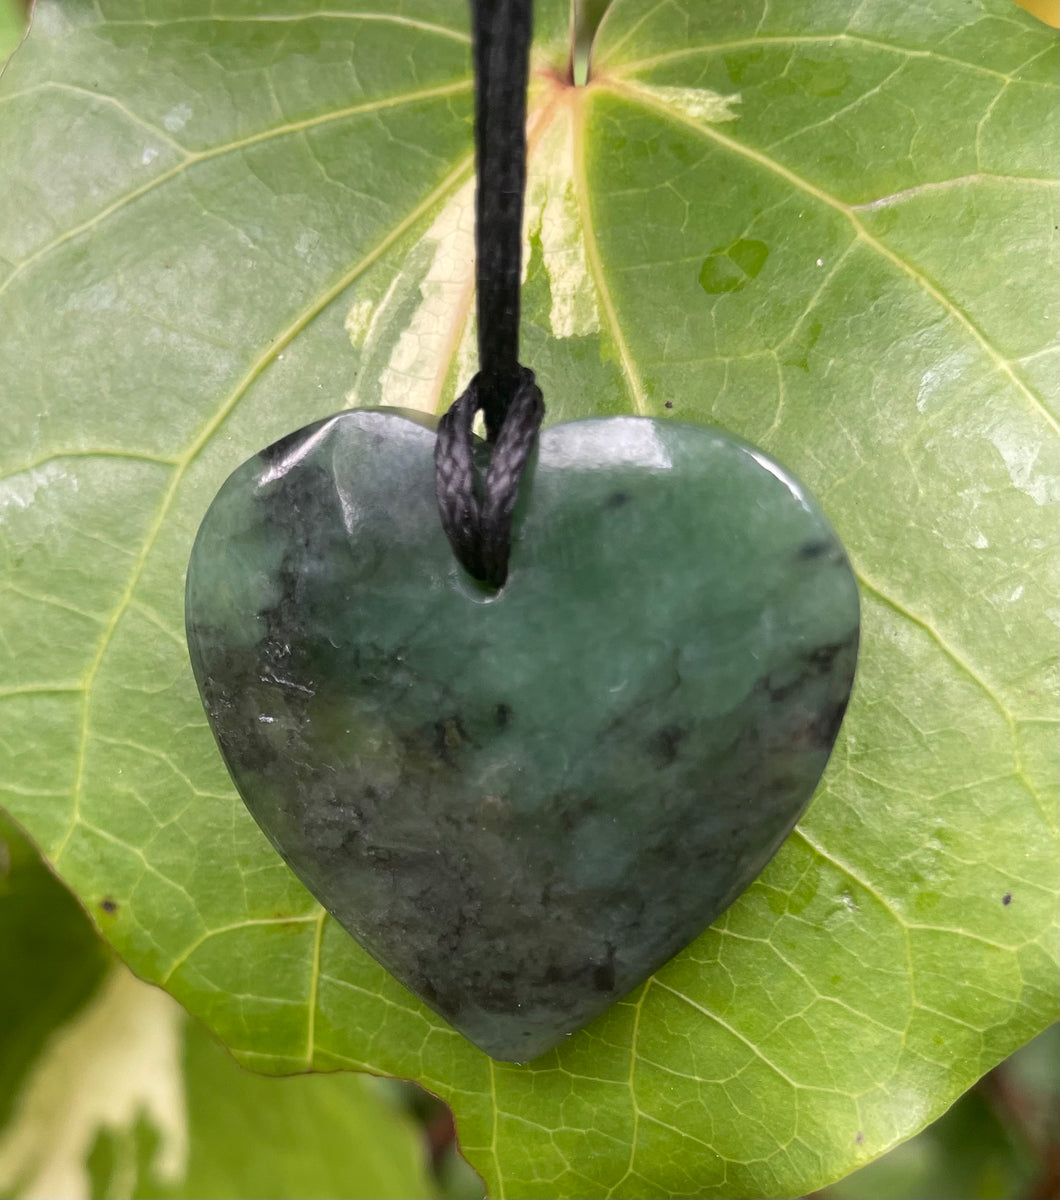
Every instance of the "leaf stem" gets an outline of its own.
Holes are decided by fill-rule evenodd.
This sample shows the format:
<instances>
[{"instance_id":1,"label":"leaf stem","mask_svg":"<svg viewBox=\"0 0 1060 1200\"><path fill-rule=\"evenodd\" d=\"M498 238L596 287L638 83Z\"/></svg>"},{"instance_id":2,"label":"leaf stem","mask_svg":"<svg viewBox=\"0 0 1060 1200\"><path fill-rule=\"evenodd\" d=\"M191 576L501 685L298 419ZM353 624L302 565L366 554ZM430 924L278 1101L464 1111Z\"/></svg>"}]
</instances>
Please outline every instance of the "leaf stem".
<instances>
[{"instance_id":1,"label":"leaf stem","mask_svg":"<svg viewBox=\"0 0 1060 1200\"><path fill-rule=\"evenodd\" d=\"M569 81L573 86L582 87L588 83L591 70L591 58L593 41L600 24L612 0L571 0L571 48L569 70Z\"/></svg>"}]
</instances>

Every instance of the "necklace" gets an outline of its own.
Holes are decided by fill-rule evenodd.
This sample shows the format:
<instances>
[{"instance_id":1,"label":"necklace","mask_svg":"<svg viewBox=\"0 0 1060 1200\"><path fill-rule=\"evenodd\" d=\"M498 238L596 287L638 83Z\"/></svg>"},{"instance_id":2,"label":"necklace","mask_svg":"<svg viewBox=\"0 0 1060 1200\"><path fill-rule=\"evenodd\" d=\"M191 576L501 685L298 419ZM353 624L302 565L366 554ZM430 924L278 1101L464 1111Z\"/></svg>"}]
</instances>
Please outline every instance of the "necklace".
<instances>
[{"instance_id":1,"label":"necklace","mask_svg":"<svg viewBox=\"0 0 1060 1200\"><path fill-rule=\"evenodd\" d=\"M404 984L492 1057L522 1062L544 1053L637 985L714 920L763 869L807 805L833 746L852 686L859 633L858 593L846 556L824 514L796 480L757 449L709 427L633 417L591 419L540 429L545 405L532 373L518 362L519 292L530 0L473 0L478 181L476 204L479 373L439 423L396 409L347 411L292 433L236 469L206 514L189 562L186 611L190 654L205 708L228 768L250 811L301 880L348 931ZM484 414L486 440L472 433L477 411Z\"/></svg>"}]
</instances>

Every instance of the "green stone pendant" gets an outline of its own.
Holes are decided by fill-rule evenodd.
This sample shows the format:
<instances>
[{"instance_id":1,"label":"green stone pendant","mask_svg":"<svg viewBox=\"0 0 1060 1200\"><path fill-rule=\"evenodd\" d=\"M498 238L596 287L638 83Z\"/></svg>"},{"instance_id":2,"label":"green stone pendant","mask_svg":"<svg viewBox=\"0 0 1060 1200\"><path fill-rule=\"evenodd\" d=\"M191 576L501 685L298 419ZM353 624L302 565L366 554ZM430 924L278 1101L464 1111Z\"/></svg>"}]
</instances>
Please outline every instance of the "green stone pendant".
<instances>
[{"instance_id":1,"label":"green stone pendant","mask_svg":"<svg viewBox=\"0 0 1060 1200\"><path fill-rule=\"evenodd\" d=\"M436 511L433 423L397 410L346 412L300 430L243 464L223 485L197 535L187 580L187 633L196 680L224 759L252 815L304 884L367 951L475 1044L497 1059L526 1061L544 1053L637 985L708 926L761 871L803 812L823 771L848 701L858 646L859 604L853 573L830 524L797 482L760 452L714 429L642 418L588 419L544 430L522 484L508 580L498 595L487 594L457 566Z\"/></svg>"}]
</instances>

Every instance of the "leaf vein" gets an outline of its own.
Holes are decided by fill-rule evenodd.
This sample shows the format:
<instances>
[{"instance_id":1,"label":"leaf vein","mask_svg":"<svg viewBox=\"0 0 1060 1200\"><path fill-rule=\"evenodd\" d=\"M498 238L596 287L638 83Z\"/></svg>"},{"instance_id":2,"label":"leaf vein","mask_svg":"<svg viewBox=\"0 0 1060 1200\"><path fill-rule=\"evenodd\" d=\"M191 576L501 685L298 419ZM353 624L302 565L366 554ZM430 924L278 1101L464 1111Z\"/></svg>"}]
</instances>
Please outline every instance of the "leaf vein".
<instances>
[{"instance_id":1,"label":"leaf vein","mask_svg":"<svg viewBox=\"0 0 1060 1200\"><path fill-rule=\"evenodd\" d=\"M96 227L113 215L190 168L257 144L351 117L425 100L458 94L470 90L471 80L461 80L455 83L384 98L279 126L203 151L191 152L180 162L112 202L86 221L72 227L19 262L12 271L0 284L0 296L26 270L45 258L57 249Z\"/></svg>"},{"instance_id":2,"label":"leaf vein","mask_svg":"<svg viewBox=\"0 0 1060 1200\"><path fill-rule=\"evenodd\" d=\"M242 14L236 15L216 14L168 18L163 20L107 19L106 26L148 28L156 29L185 24L210 24L214 23L241 24L259 23L264 24L295 23L317 20L358 21L368 23L390 23L447 38L465 44L470 44L470 35L466 32L432 22L398 14L363 11L319 10L300 14Z\"/></svg>"},{"instance_id":3,"label":"leaf vein","mask_svg":"<svg viewBox=\"0 0 1060 1200\"><path fill-rule=\"evenodd\" d=\"M653 976L649 983L671 994L698 1011L724 1029L740 1042L770 1070L796 1090L806 1087L794 1079L777 1064L772 1061L753 1041L741 1033L717 1014L661 980L657 976Z\"/></svg>"},{"instance_id":4,"label":"leaf vein","mask_svg":"<svg viewBox=\"0 0 1060 1200\"><path fill-rule=\"evenodd\" d=\"M580 110L575 113L573 159L575 188L584 233L586 254L601 306L606 316L634 409L639 415L645 415L647 408L643 386L622 332L612 298L605 279L592 217L588 185L585 173L584 127L585 121L583 102L579 101Z\"/></svg>"},{"instance_id":5,"label":"leaf vein","mask_svg":"<svg viewBox=\"0 0 1060 1200\"><path fill-rule=\"evenodd\" d=\"M315 922L320 920L316 912L306 915L294 915L286 917L262 918L249 918L226 925L204 930L193 942L180 951L167 970L158 981L160 986L166 987L177 970L188 962L190 958L202 945L216 937L245 928L268 926L285 926Z\"/></svg>"},{"instance_id":6,"label":"leaf vein","mask_svg":"<svg viewBox=\"0 0 1060 1200\"><path fill-rule=\"evenodd\" d=\"M307 1045L305 1058L307 1070L313 1070L316 1043L315 1026L318 1003L318 991L321 972L321 957L324 928L328 914L321 906L316 925L311 962L307 1004Z\"/></svg>"},{"instance_id":7,"label":"leaf vein","mask_svg":"<svg viewBox=\"0 0 1060 1200\"><path fill-rule=\"evenodd\" d=\"M681 124L714 141L725 148L756 163L845 217L853 227L859 239L907 276L951 317L965 329L984 353L1052 430L1060 433L1060 426L1041 400L1017 375L1012 365L992 344L971 318L930 279L867 230L851 207L769 157L710 126L669 108L635 86L608 80L604 85L614 93L655 112L674 123Z\"/></svg>"},{"instance_id":8,"label":"leaf vein","mask_svg":"<svg viewBox=\"0 0 1060 1200\"><path fill-rule=\"evenodd\" d=\"M25 474L34 472L54 462L76 458L125 459L132 461L174 467L178 465L178 460L144 451L127 451L114 448L90 448L84 449L57 450L32 461L8 469L0 473L0 482Z\"/></svg>"},{"instance_id":9,"label":"leaf vein","mask_svg":"<svg viewBox=\"0 0 1060 1200\"><path fill-rule=\"evenodd\" d=\"M725 53L742 49L756 49L766 46L832 45L841 42L916 59L929 59L948 63L959 68L983 74L1003 81L1052 86L1041 81L1023 81L1012 75L977 63L929 50L898 46L890 43L847 32L834 34L806 35L766 35L698 46L686 47L618 65L613 74L629 75L659 66L706 54Z\"/></svg>"}]
</instances>

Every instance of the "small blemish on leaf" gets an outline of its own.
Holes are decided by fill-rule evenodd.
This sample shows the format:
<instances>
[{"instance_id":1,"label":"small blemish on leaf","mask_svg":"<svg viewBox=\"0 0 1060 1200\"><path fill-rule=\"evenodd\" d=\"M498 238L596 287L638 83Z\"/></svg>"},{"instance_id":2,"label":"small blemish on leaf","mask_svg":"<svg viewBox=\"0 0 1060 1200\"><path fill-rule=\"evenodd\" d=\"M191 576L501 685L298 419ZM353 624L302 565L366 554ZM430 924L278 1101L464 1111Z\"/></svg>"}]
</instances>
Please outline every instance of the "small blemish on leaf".
<instances>
[{"instance_id":1,"label":"small blemish on leaf","mask_svg":"<svg viewBox=\"0 0 1060 1200\"><path fill-rule=\"evenodd\" d=\"M1012 894L1007 892L1002 896L1002 904L1006 906L1010 905L1012 901Z\"/></svg>"},{"instance_id":2,"label":"small blemish on leaf","mask_svg":"<svg viewBox=\"0 0 1060 1200\"><path fill-rule=\"evenodd\" d=\"M760 273L769 255L769 247L759 240L741 238L727 245L716 248L704 259L699 276L699 283L708 294L723 294L739 292L748 286Z\"/></svg>"},{"instance_id":3,"label":"small blemish on leaf","mask_svg":"<svg viewBox=\"0 0 1060 1200\"><path fill-rule=\"evenodd\" d=\"M839 95L846 89L850 81L850 72L844 62L836 56L825 59L819 59L808 56L801 56L793 64L788 74L793 83L806 94L820 98L824 98Z\"/></svg>"},{"instance_id":4,"label":"small blemish on leaf","mask_svg":"<svg viewBox=\"0 0 1060 1200\"><path fill-rule=\"evenodd\" d=\"M674 109L695 121L714 123L738 120L739 115L733 108L742 101L739 93L722 94L707 88L686 87L639 84L636 89L665 106Z\"/></svg>"},{"instance_id":5,"label":"small blemish on leaf","mask_svg":"<svg viewBox=\"0 0 1060 1200\"><path fill-rule=\"evenodd\" d=\"M347 314L343 325L354 347L361 347L364 343L371 326L373 316L375 312L375 305L369 300L360 300L353 304Z\"/></svg>"},{"instance_id":6,"label":"small blemish on leaf","mask_svg":"<svg viewBox=\"0 0 1060 1200\"><path fill-rule=\"evenodd\" d=\"M100 903L100 907L103 912L110 914L115 913L118 909L119 905L115 900L109 897L105 897Z\"/></svg>"},{"instance_id":7,"label":"small blemish on leaf","mask_svg":"<svg viewBox=\"0 0 1060 1200\"><path fill-rule=\"evenodd\" d=\"M192 115L193 110L189 104L182 102L174 107L165 114L162 122L165 129L171 133L176 133L183 129Z\"/></svg>"}]
</instances>

